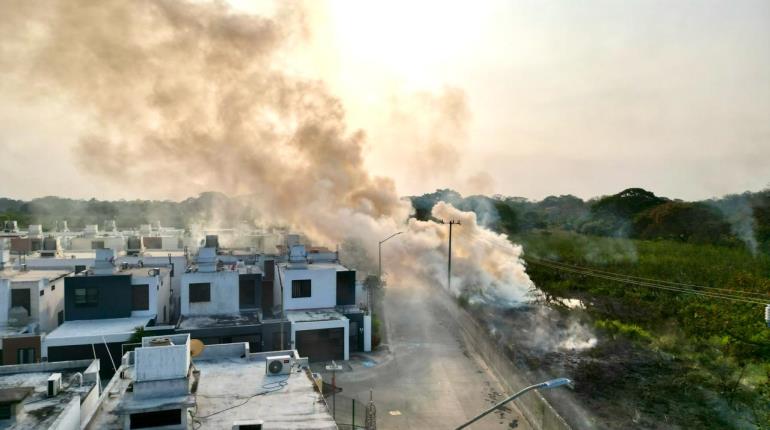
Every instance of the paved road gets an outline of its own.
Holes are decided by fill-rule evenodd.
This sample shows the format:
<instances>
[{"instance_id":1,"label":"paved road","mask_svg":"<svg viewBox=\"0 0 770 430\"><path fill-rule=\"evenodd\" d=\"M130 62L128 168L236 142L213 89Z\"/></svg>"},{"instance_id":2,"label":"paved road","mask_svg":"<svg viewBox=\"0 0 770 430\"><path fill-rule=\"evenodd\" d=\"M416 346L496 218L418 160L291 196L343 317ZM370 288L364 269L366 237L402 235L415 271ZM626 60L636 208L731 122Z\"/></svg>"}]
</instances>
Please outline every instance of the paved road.
<instances>
[{"instance_id":1,"label":"paved road","mask_svg":"<svg viewBox=\"0 0 770 430\"><path fill-rule=\"evenodd\" d=\"M379 429L435 429L454 428L503 398L502 388L491 373L470 353L463 348L459 339L456 323L439 305L433 304L429 297L437 292L423 289L413 290L389 288L385 301L386 321L389 352L381 352L370 356L376 364L370 368L362 366L362 358L351 360L348 370L337 374L337 383L344 391L340 394L368 401L369 389L373 387ZM528 425L519 412L510 410L505 412L493 412L471 428L477 429L529 429ZM330 378L325 375L325 380L330 382Z\"/></svg>"}]
</instances>

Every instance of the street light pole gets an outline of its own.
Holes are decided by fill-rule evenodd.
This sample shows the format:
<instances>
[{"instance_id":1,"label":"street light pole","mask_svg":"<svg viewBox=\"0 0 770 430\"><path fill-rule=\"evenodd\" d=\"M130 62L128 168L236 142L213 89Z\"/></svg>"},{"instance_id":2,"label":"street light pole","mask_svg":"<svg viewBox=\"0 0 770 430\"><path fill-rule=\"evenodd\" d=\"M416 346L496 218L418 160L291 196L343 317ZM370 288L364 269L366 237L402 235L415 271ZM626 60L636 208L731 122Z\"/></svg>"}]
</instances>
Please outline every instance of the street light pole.
<instances>
[{"instance_id":1,"label":"street light pole","mask_svg":"<svg viewBox=\"0 0 770 430\"><path fill-rule=\"evenodd\" d=\"M336 364L336 363L333 359L331 365L326 365L325 367L327 371L332 371L332 404L333 402L332 410L332 414L334 419L336 420L336 371L342 370L342 366Z\"/></svg>"},{"instance_id":2,"label":"street light pole","mask_svg":"<svg viewBox=\"0 0 770 430\"><path fill-rule=\"evenodd\" d=\"M403 233L403 231L399 231L395 233L382 240L378 244L378 274L377 278L379 287L381 285L382 267L382 256L381 251L383 243L396 236ZM370 312L372 309L372 302L371 304L372 294L370 289L368 292L368 300L370 308Z\"/></svg>"},{"instance_id":3,"label":"street light pole","mask_svg":"<svg viewBox=\"0 0 770 430\"><path fill-rule=\"evenodd\" d=\"M525 388L497 404L493 406L469 421L456 428L456 430L460 430L467 427L495 410L508 403L525 393L532 390L544 388L547 389L559 387L565 385L572 384L571 380L567 378L558 378L552 380L533 385Z\"/></svg>"}]
</instances>

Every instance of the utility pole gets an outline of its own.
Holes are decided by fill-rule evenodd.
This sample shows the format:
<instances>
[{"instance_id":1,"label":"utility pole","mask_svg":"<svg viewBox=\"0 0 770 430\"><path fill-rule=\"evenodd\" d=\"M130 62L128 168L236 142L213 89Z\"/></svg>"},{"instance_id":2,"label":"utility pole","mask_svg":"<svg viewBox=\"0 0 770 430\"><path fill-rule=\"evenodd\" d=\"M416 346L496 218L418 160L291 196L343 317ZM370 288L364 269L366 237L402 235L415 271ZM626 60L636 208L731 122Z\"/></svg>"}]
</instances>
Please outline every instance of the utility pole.
<instances>
[{"instance_id":1,"label":"utility pole","mask_svg":"<svg viewBox=\"0 0 770 430\"><path fill-rule=\"evenodd\" d=\"M461 222L458 220L451 220L447 222L441 220L441 224L449 224L449 233L448 256L448 261L447 284L447 289L451 292L451 271L452 249L452 233L453 225L461 225Z\"/></svg>"}]
</instances>

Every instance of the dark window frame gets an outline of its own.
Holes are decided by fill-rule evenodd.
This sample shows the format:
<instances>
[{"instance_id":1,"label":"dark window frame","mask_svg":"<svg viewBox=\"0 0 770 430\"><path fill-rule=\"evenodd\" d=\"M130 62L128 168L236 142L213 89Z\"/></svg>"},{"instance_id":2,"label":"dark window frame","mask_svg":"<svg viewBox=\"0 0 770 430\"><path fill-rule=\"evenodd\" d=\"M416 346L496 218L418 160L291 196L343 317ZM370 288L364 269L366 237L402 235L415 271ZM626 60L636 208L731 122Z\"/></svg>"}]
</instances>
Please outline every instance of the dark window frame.
<instances>
[{"instance_id":1,"label":"dark window frame","mask_svg":"<svg viewBox=\"0 0 770 430\"><path fill-rule=\"evenodd\" d=\"M189 303L203 303L211 301L211 283L205 282L207 283L190 283L188 287L189 295ZM205 291L203 289L205 285Z\"/></svg>"},{"instance_id":2,"label":"dark window frame","mask_svg":"<svg viewBox=\"0 0 770 430\"><path fill-rule=\"evenodd\" d=\"M16 356L17 362L16 364L30 364L35 363L35 359L37 351L33 346L28 348L18 348L16 352Z\"/></svg>"},{"instance_id":3,"label":"dark window frame","mask_svg":"<svg viewBox=\"0 0 770 430\"><path fill-rule=\"evenodd\" d=\"M31 289L27 288L15 288L11 290L11 307L22 307L26 309L29 317L31 314ZM22 292L26 292L26 296L23 296ZM19 303L19 299L24 299L20 301L24 303Z\"/></svg>"},{"instance_id":4,"label":"dark window frame","mask_svg":"<svg viewBox=\"0 0 770 430\"><path fill-rule=\"evenodd\" d=\"M182 409L171 409L165 410L135 413L130 414L130 429L136 429L178 425L182 423Z\"/></svg>"},{"instance_id":5,"label":"dark window frame","mask_svg":"<svg viewBox=\"0 0 770 430\"><path fill-rule=\"evenodd\" d=\"M3 420L12 418L14 405L11 403L0 403L0 420Z\"/></svg>"},{"instance_id":6,"label":"dark window frame","mask_svg":"<svg viewBox=\"0 0 770 430\"><path fill-rule=\"evenodd\" d=\"M257 307L257 284L256 280L252 279L239 279L239 309L249 309Z\"/></svg>"},{"instance_id":7,"label":"dark window frame","mask_svg":"<svg viewBox=\"0 0 770 430\"><path fill-rule=\"evenodd\" d=\"M308 298L312 297L312 284L311 279L298 279L296 280L292 280L292 298Z\"/></svg>"},{"instance_id":8,"label":"dark window frame","mask_svg":"<svg viewBox=\"0 0 770 430\"><path fill-rule=\"evenodd\" d=\"M97 307L99 300L99 289L96 287L79 287L74 289L74 306L80 308ZM81 296L78 292L82 291L84 292Z\"/></svg>"},{"instance_id":9,"label":"dark window frame","mask_svg":"<svg viewBox=\"0 0 770 430\"><path fill-rule=\"evenodd\" d=\"M149 284L132 284L132 311L146 311L150 309L149 290ZM141 294L141 298L137 292L140 289L144 289L144 294ZM140 298L139 302L136 301Z\"/></svg>"}]
</instances>

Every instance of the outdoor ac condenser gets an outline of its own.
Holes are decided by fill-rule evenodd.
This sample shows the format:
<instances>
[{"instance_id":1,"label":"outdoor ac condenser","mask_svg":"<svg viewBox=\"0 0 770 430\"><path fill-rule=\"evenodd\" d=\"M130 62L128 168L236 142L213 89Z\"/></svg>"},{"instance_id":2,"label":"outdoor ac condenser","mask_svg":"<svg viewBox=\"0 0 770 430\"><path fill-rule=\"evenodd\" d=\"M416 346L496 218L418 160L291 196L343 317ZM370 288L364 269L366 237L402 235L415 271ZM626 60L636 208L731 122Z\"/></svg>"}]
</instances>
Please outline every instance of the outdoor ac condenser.
<instances>
[{"instance_id":1,"label":"outdoor ac condenser","mask_svg":"<svg viewBox=\"0 0 770 430\"><path fill-rule=\"evenodd\" d=\"M282 375L286 375L290 374L292 365L292 360L291 356L287 355L283 355L279 356L272 356L266 358L266 374L269 376Z\"/></svg>"}]
</instances>

